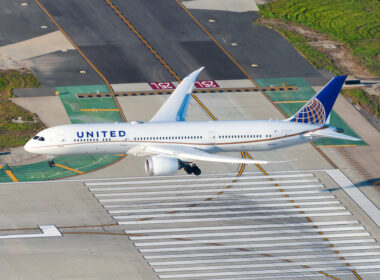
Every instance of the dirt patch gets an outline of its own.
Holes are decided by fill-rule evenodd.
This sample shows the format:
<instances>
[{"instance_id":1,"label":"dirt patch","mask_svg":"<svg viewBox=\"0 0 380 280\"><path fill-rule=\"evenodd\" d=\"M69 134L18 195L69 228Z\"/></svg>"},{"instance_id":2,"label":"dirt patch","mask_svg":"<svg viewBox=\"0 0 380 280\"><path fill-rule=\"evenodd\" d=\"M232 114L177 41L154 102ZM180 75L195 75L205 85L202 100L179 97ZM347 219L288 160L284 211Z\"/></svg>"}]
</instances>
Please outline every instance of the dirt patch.
<instances>
[{"instance_id":1,"label":"dirt patch","mask_svg":"<svg viewBox=\"0 0 380 280\"><path fill-rule=\"evenodd\" d=\"M335 66L344 73L348 73L358 79L379 78L368 71L357 58L354 57L350 48L343 43L335 40L327 35L304 26L277 19L272 19L260 18L257 22L273 28L278 28L287 30L298 33L305 37L309 45L328 56L328 58L332 60Z\"/></svg>"}]
</instances>

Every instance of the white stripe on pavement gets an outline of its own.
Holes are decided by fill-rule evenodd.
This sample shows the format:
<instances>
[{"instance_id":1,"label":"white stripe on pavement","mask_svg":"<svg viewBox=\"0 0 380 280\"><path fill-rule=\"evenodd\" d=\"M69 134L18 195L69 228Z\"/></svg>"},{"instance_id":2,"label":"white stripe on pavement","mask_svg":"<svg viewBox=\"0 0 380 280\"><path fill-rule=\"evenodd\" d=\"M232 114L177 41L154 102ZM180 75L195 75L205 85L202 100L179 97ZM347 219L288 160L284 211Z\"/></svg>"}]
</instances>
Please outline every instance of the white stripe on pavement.
<instances>
[{"instance_id":1,"label":"white stripe on pavement","mask_svg":"<svg viewBox=\"0 0 380 280\"><path fill-rule=\"evenodd\" d=\"M268 176L264 175L254 176L244 176L236 177L238 176L216 177L200 177L195 179L194 176L186 176L191 178L192 182L205 181L210 181L241 180L258 179L281 178L314 177L314 175L310 173L305 174L296 174L276 175L272 175ZM146 184L169 183L189 182L189 178L184 179L173 179L165 180L159 179L149 180L127 181L109 182L85 183L86 186L114 185L123 185ZM220 175L224 176L224 174L216 174ZM143 176L139 178L144 178ZM126 177L122 179L127 179Z\"/></svg>"},{"instance_id":2,"label":"white stripe on pavement","mask_svg":"<svg viewBox=\"0 0 380 280\"><path fill-rule=\"evenodd\" d=\"M320 245L325 246L328 244L348 244L355 243L353 244L366 243L372 243L376 242L375 239L370 238L368 239L361 239L339 240L320 241L306 242L292 242L291 244L287 243L278 243L274 244L273 242L269 243L251 244L226 245L222 244L218 245L211 245L206 244L205 246L200 246L182 247L184 246L176 247L165 247L157 248L139 249L139 251L143 253L162 252L164 253L169 252L194 251L205 250L214 250L237 249L245 249L243 248L249 249L256 250L256 248L271 247L276 246L274 247L305 246L309 246ZM330 248L328 249L332 250L335 248Z\"/></svg>"},{"instance_id":3,"label":"white stripe on pavement","mask_svg":"<svg viewBox=\"0 0 380 280\"><path fill-rule=\"evenodd\" d=\"M334 170L325 170L326 173L346 192L374 222L380 227L380 209L373 204L373 202L368 199L360 190L357 186L356 186L345 176L341 170L336 169Z\"/></svg>"},{"instance_id":4,"label":"white stripe on pavement","mask_svg":"<svg viewBox=\"0 0 380 280\"><path fill-rule=\"evenodd\" d=\"M190 190L174 190L166 191L144 192L129 192L101 193L97 193L93 195L96 197L103 197L126 196L140 196L160 195L177 194L206 193L213 192L211 193L226 192L237 192L245 194L245 191L249 191L256 195L271 195L275 192L277 192L281 189L278 187L267 186L269 187L255 188L228 188L212 189ZM323 185L303 185L299 186L287 186L291 189L304 189L315 188L319 188L322 190L315 190L304 192L305 191L285 192L286 193L312 193L325 192L329 192L328 190L324 189ZM270 192L260 192L256 193L252 191L260 190L274 190ZM281 187L282 190L286 187Z\"/></svg>"},{"instance_id":5,"label":"white stripe on pavement","mask_svg":"<svg viewBox=\"0 0 380 280\"><path fill-rule=\"evenodd\" d=\"M205 264L226 263L242 262L263 261L274 261L278 260L283 261L291 261L299 259L303 259L305 260L309 259L322 258L334 258L345 257L344 262L351 263L355 263L359 259L352 259L346 258L351 255L355 257L360 256L360 257L367 256L379 256L380 252L364 253L338 254L332 251L331 254L311 254L305 255L283 256L266 256L256 254L256 257L242 257L244 258L233 257L234 255L229 256L231 258L226 258L227 256L223 258L213 259L199 259L185 260L177 261L179 260L161 261L149 261L150 266L168 266L177 265L200 264ZM367 262L371 262L372 258L363 260L371 260ZM241 253L247 253L246 251ZM272 265L275 266L275 264Z\"/></svg>"},{"instance_id":6,"label":"white stripe on pavement","mask_svg":"<svg viewBox=\"0 0 380 280\"><path fill-rule=\"evenodd\" d=\"M272 269L268 270L241 270L237 271L217 272L207 272L193 273L171 274L160 274L159 277L163 279L176 278L191 278L200 277L223 276L237 276L246 275L269 274L283 274L285 270L281 269L278 270ZM353 269L357 270L366 269L376 269L380 268L380 265L369 265L365 266L361 266L339 267L318 267L302 268L298 268L286 269L286 273L292 273L307 272L316 271L314 272L323 271L345 271ZM299 276L298 274L293 277Z\"/></svg>"},{"instance_id":7,"label":"white stripe on pavement","mask_svg":"<svg viewBox=\"0 0 380 280\"><path fill-rule=\"evenodd\" d=\"M94 192L103 191L116 191L125 190L129 191L130 190L141 190L172 189L193 188L216 187L224 187L224 188L228 185L232 185L235 187L239 186L260 185L264 184L265 185L272 186L275 184L288 184L293 183L291 184L308 183L319 183L319 179L310 179L306 180L292 180L270 181L265 181L243 182L219 183L214 183L196 184L192 183L180 185L158 185L154 186L154 185L149 186L125 187L119 187L97 188L90 188L90 191ZM259 189L258 187L254 187L251 189ZM281 185L281 188L285 188L286 186Z\"/></svg>"},{"instance_id":8,"label":"white stripe on pavement","mask_svg":"<svg viewBox=\"0 0 380 280\"><path fill-rule=\"evenodd\" d=\"M136 213L136 212L140 213L149 212L147 213L156 212L160 212L183 211L199 211L210 210L233 209L247 209L266 208L265 206L259 205L254 205L250 206L246 205L224 205L220 206L204 206L182 207L168 208L146 209L133 209L123 210L125 209L119 210L107 210L111 214L121 214ZM338 210L347 209L343 206L325 206L327 207L322 207L296 208L300 211L314 211L319 210L323 211L332 210ZM298 211L293 209L294 205L290 204L283 204L288 208L278 208L274 211L278 212L283 211ZM267 211L272 211L271 209Z\"/></svg>"},{"instance_id":9,"label":"white stripe on pavement","mask_svg":"<svg viewBox=\"0 0 380 280\"><path fill-rule=\"evenodd\" d=\"M157 255L144 255L144 258L148 260L163 259L195 258L204 257L224 257L246 255L274 254L281 254L285 253L288 254L280 257L287 258L292 258L300 256L303 258L314 256L313 254L303 255L299 255L299 253L304 253L329 252L331 256L335 256L336 257L340 255L345 256L363 256L380 255L379 251L371 252L367 250L380 250L380 245L373 245L371 246L355 246L335 247L305 248L277 249L261 250L256 250L248 251L250 249L246 249L247 251L231 251L207 253L190 253L166 254L163 252L161 252ZM354 251L359 250L362 252L354 253L356 252L350 253L345 251ZM339 255L335 252L335 251L339 251ZM297 255L287 255L293 253Z\"/></svg>"},{"instance_id":10,"label":"white stripe on pavement","mask_svg":"<svg viewBox=\"0 0 380 280\"><path fill-rule=\"evenodd\" d=\"M161 206L176 206L185 205L188 207L191 205L203 207L202 205L208 205L221 204L234 203L234 205L238 205L242 206L247 204L252 205L252 201L248 200L249 201L238 200L240 201L232 200L228 200L226 199L222 201L221 200L215 201L203 201L183 202L154 203L127 204L103 204L104 208L138 208L129 210L131 211L148 212L150 211L159 210ZM294 205L303 206L316 205L320 205L341 204L341 202L336 200L323 201L307 202L291 202L287 200L282 203L270 203L256 204L252 207L293 207ZM146 208L148 207L158 207L156 208ZM140 208L143 207L143 209Z\"/></svg>"},{"instance_id":11,"label":"white stripe on pavement","mask_svg":"<svg viewBox=\"0 0 380 280\"><path fill-rule=\"evenodd\" d=\"M147 216L151 218L176 217L199 216L231 215L242 214L265 214L269 213L290 212L322 211L335 210L343 210L347 209L343 206L337 206L339 207L311 208L300 208L278 209L252 210L227 211L205 212L196 212L174 213L153 214L131 215L113 216L113 218L118 219L135 219L146 218ZM202 209L196 208L192 208L191 211L202 211ZM224 208L216 208L219 209L226 209Z\"/></svg>"},{"instance_id":12,"label":"white stripe on pavement","mask_svg":"<svg viewBox=\"0 0 380 280\"><path fill-rule=\"evenodd\" d=\"M186 196L180 195L182 196L163 197L159 196L153 197L148 197L126 198L104 199L99 199L99 202L103 203L104 202L139 201L143 201L166 200L180 200L198 198L196 199L203 198L217 198L222 196L214 193L209 195L204 195ZM303 200L307 199L312 200L321 199L321 197L326 198L330 198L332 197L329 192L311 191L299 191L297 192L283 192L261 193L239 193L239 196L245 198L249 197L272 196L296 195L305 194L313 194L312 196L302 197ZM286 197L287 201L288 200L302 199L298 197L291 197L293 198ZM224 197L227 195L237 195L232 193L223 192ZM283 196L281 200L286 199ZM271 198L265 198L268 200Z\"/></svg>"},{"instance_id":13,"label":"white stripe on pavement","mask_svg":"<svg viewBox=\"0 0 380 280\"><path fill-rule=\"evenodd\" d=\"M278 215L258 216L252 216L250 215L246 216L242 215L239 217L232 217L228 216L220 218L198 218L192 219L194 218L184 219L175 219L153 220L148 220L151 218L147 217L136 221L126 221L118 222L121 226L122 224L126 225L139 224L165 223L193 222L216 221L224 221L254 219L258 220L267 219L276 219L274 218L282 219L300 217L300 218L309 217L315 217L346 216L353 215L349 212L339 212L337 213L321 213L299 214Z\"/></svg>"},{"instance_id":14,"label":"white stripe on pavement","mask_svg":"<svg viewBox=\"0 0 380 280\"><path fill-rule=\"evenodd\" d=\"M131 236L130 239L135 240L148 240L157 239L180 238L189 238L219 236L228 236L251 235L264 235L273 234L296 233L314 232L318 233L321 232L340 231L338 232L347 231L355 231L364 230L364 227L339 227L337 228L313 228L303 229L287 230L289 229L284 230L280 229L265 231L240 231L228 232L222 231L210 233L211 232L203 233L176 234L165 235L143 236Z\"/></svg>"},{"instance_id":15,"label":"white stripe on pavement","mask_svg":"<svg viewBox=\"0 0 380 280\"><path fill-rule=\"evenodd\" d=\"M270 224L248 225L221 226L209 227L197 227L175 228L167 228L153 229L131 230L126 230L125 232L130 234L139 233L150 233L169 232L198 231L209 231L222 230L226 230L233 229L231 230L244 229L253 229L270 228L275 227L273 228L284 227L305 227L303 226L309 227L318 226L341 225L358 224L360 223L356 220L352 221L343 221L321 222L292 223L274 224Z\"/></svg>"},{"instance_id":16,"label":"white stripe on pavement","mask_svg":"<svg viewBox=\"0 0 380 280\"><path fill-rule=\"evenodd\" d=\"M327 261L314 261L292 262L274 262L270 263L250 264L239 264L216 266L209 265L207 266L202 266L180 267L174 267L154 268L154 272L170 272L189 271L216 270L239 269L259 268L274 267L281 267L313 265L328 265L330 266L338 264L339 265L344 265L349 262L346 260L331 260ZM380 259L374 258L376 259L364 259L354 260L353 263L375 263L380 261ZM380 262L379 266L380 268Z\"/></svg>"},{"instance_id":17,"label":"white stripe on pavement","mask_svg":"<svg viewBox=\"0 0 380 280\"><path fill-rule=\"evenodd\" d=\"M213 243L224 243L247 242L272 241L287 240L297 240L310 239L333 238L358 237L365 237L371 235L367 232L359 232L361 233L327 234L318 234L306 235L306 234L294 236L281 236L261 237L239 238L230 238L224 239L220 238L218 239L184 240L177 241L143 242L134 242L134 245L138 247L156 246L173 245L181 245ZM273 243L273 247L277 245L277 243Z\"/></svg>"}]
</instances>

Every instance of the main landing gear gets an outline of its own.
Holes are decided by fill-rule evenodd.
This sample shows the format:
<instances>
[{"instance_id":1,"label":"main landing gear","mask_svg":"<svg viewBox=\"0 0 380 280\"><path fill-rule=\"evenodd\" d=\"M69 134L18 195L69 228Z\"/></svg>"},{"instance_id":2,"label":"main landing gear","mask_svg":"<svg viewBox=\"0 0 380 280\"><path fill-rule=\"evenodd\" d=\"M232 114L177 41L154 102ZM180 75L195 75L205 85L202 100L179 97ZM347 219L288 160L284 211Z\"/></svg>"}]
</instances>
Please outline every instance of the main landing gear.
<instances>
[{"instance_id":1,"label":"main landing gear","mask_svg":"<svg viewBox=\"0 0 380 280\"><path fill-rule=\"evenodd\" d=\"M197 176L199 176L201 174L201 170L195 165L197 164L191 163L193 164L188 164L184 166L184 169L187 174L193 174Z\"/></svg>"}]
</instances>

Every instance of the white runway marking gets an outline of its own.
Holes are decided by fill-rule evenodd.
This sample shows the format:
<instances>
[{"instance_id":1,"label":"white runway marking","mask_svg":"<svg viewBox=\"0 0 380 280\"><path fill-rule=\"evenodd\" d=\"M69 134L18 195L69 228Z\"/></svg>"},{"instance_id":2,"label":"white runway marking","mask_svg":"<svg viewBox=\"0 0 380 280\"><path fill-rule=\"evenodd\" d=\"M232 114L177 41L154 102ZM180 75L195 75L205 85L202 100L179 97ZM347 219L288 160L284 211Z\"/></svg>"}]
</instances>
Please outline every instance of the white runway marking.
<instances>
[{"instance_id":1,"label":"white runway marking","mask_svg":"<svg viewBox=\"0 0 380 280\"><path fill-rule=\"evenodd\" d=\"M142 233L145 234L149 233L170 232L196 231L194 232L203 231L228 230L247 229L275 228L287 227L310 227L317 226L342 225L355 224L359 224L359 221L335 221L331 222L324 222L290 223L267 224L251 225L222 226L208 227L203 227L169 228L154 229L132 230L128 230L124 232L131 234L138 234ZM359 227L362 228L362 226Z\"/></svg>"},{"instance_id":2,"label":"white runway marking","mask_svg":"<svg viewBox=\"0 0 380 280\"><path fill-rule=\"evenodd\" d=\"M272 186L275 184L281 184L281 187L287 187L282 185L283 184L311 183L319 183L319 179L310 179L306 180L293 180L271 181L267 180L267 181L242 182L230 182L214 183L194 184L172 185L154 185L147 187L143 186L135 187L119 187L97 188L91 188L90 190L94 192L101 191L109 191L132 190L148 190L155 189L153 190L162 189L166 189L193 188L216 187L221 187L225 188L229 185L236 187L240 186L259 185L265 185ZM251 189L259 189L258 187L254 187ZM318 185L322 187L324 186Z\"/></svg>"},{"instance_id":3,"label":"white runway marking","mask_svg":"<svg viewBox=\"0 0 380 280\"><path fill-rule=\"evenodd\" d=\"M175 213L153 214L149 214L149 218L177 217L196 216L205 216L226 215L249 214L263 214L283 212L291 212L312 211L310 212L317 211L342 210L346 210L346 208L342 206L337 207L313 208L293 208L277 210L278 209L260 210L228 211L202 212L195 212ZM140 215L113 216L114 219L135 219L146 218L148 214L144 214ZM194 209L194 208L190 211L198 211L203 209ZM216 208L219 209L226 209L224 208ZM329 213L322 213L325 214L331 214Z\"/></svg>"},{"instance_id":4,"label":"white runway marking","mask_svg":"<svg viewBox=\"0 0 380 280\"><path fill-rule=\"evenodd\" d=\"M277 219L295 218L316 217L323 217L342 216L346 216L353 215L349 212L340 212L338 213L323 213L299 214L277 215L260 216L242 215L238 217L234 217L212 218L197 218L195 219L191 218L185 219L151 220L147 216L143 221L143 219L135 221L126 221L118 222L121 226L122 224L127 225L139 224L168 223L180 223L214 221L250 220L254 220Z\"/></svg>"},{"instance_id":5,"label":"white runway marking","mask_svg":"<svg viewBox=\"0 0 380 280\"><path fill-rule=\"evenodd\" d=\"M139 249L142 253L163 252L173 252L190 251L207 250L211 250L238 249L242 249L247 248L255 250L255 248L274 247L283 247L306 246L311 246L320 245L325 246L329 244L345 244L372 243L377 242L372 238L370 239L363 239L341 240L318 241L308 242L292 242L291 244L287 243L277 243L273 244L273 242L269 243L251 244L227 245L222 244L218 245L195 246L187 247L165 247L159 248ZM333 247L328 249L333 250Z\"/></svg>"},{"instance_id":6,"label":"white runway marking","mask_svg":"<svg viewBox=\"0 0 380 280\"><path fill-rule=\"evenodd\" d=\"M29 238L33 238L52 237L61 237L62 235L60 231L58 230L56 226L52 225L48 225L44 226L39 226L39 227L42 232L43 233L37 234L24 234L4 235L0 235L0 239L12 239Z\"/></svg>"},{"instance_id":7,"label":"white runway marking","mask_svg":"<svg viewBox=\"0 0 380 280\"><path fill-rule=\"evenodd\" d=\"M194 179L194 176L189 176L192 180L192 182L213 181L232 181L228 183L231 183L234 179L239 181L244 180L248 180L276 178L295 178L310 177L314 177L314 175L310 173L305 174L295 174L275 175L265 176L267 175L251 176L245 176L237 177L235 176L231 177L227 176L219 177L202 177ZM89 183L85 183L86 186L101 186L124 185L129 185L142 184L144 185L153 184L172 183L189 182L189 178L184 179L170 179L166 180L160 179L149 180L129 181L105 182ZM91 191L96 188L90 188ZM108 189L107 187L103 189ZM125 179L127 178L122 178Z\"/></svg>"},{"instance_id":8,"label":"white runway marking","mask_svg":"<svg viewBox=\"0 0 380 280\"><path fill-rule=\"evenodd\" d=\"M164 279L177 278L193 278L197 277L197 278L217 276L233 276L265 274L283 274L285 270L281 269L277 270L276 269L264 270L258 270L254 269L256 270L252 270L221 272L215 272L193 273L171 274L160 274L160 278ZM312 272L313 271L317 272L320 271L346 271L352 269L358 270L365 269L376 269L380 268L380 265L369 265L365 266L361 266L339 267L332 267L324 266L320 267L302 268L297 268L287 269L286 272L289 273ZM297 274L294 274L294 277L297 277Z\"/></svg>"},{"instance_id":9,"label":"white runway marking","mask_svg":"<svg viewBox=\"0 0 380 280\"><path fill-rule=\"evenodd\" d=\"M152 266L164 266L179 265L196 264L200 264L231 263L237 262L242 263L247 262L258 261L259 262L265 260L272 261L276 261L292 260L320 258L332 258L336 259L341 256L345 256L347 262L354 263L360 260L354 259L349 259L346 257L354 256L352 257L365 256L379 256L380 252L364 253L355 253L337 254L333 252L329 254L296 255L292 256L265 256L256 254L256 257L247 257L241 258L237 257L233 257L234 255L225 256L223 259L211 259L189 260L180 260L182 261L172 260L168 261L148 262ZM366 260L375 260L373 259L363 259ZM241 253L247 253L246 251ZM225 258L229 256L231 258ZM376 259L378 262L380 259Z\"/></svg>"},{"instance_id":10,"label":"white runway marking","mask_svg":"<svg viewBox=\"0 0 380 280\"><path fill-rule=\"evenodd\" d=\"M185 196L163 197L154 197L132 198L127 198L99 199L99 202L102 203L116 202L141 201L170 200L180 200L205 199L213 199L217 198L221 200L218 201L225 201L226 196L222 197L219 195L200 195L196 196ZM312 200L331 199L336 198L332 195L328 195L328 193L318 193L312 196L288 197L263 198L257 199L253 198L249 200L252 202L275 201L279 201L300 200ZM250 195L249 194L245 194L235 198L241 200L242 199L247 200ZM284 193L277 192L273 194L284 195ZM231 200L231 195L227 197Z\"/></svg>"},{"instance_id":11,"label":"white runway marking","mask_svg":"<svg viewBox=\"0 0 380 280\"><path fill-rule=\"evenodd\" d=\"M245 209L266 208L266 206L260 205L253 206L241 205L224 205L220 206L213 206L191 207L179 207L169 208L147 209L142 209L138 211L140 213L149 212L147 213L156 212L183 211L200 211L211 210L234 209ZM331 206L312 208L313 207L305 208L289 208L294 206L289 203L284 205L288 207L288 208L280 208L277 210L272 210L277 212L282 211L298 211L313 211L319 211L336 210L347 209L343 206ZM108 212L111 214L119 214L136 213L136 209L132 210L109 210ZM266 211L272 211L271 209ZM266 210L261 210L264 211Z\"/></svg>"},{"instance_id":12,"label":"white runway marking","mask_svg":"<svg viewBox=\"0 0 380 280\"><path fill-rule=\"evenodd\" d=\"M131 236L130 239L133 240L148 240L157 239L180 238L190 238L203 237L228 236L251 235L261 235L274 234L297 233L313 232L316 233L320 232L339 231L355 231L364 230L364 227L339 227L337 228L321 228L297 229L293 230L283 229L279 229L268 231L255 231L223 232L209 233L211 232L203 233L177 234L166 235L144 236Z\"/></svg>"},{"instance_id":13,"label":"white runway marking","mask_svg":"<svg viewBox=\"0 0 380 280\"><path fill-rule=\"evenodd\" d=\"M93 194L97 197L102 197L125 196L147 196L156 195L175 194L198 193L203 193L234 192L244 193L247 191L251 192L252 191L268 190L272 190L272 192L256 192L252 194L259 195L272 195L274 190L274 192L279 191L279 187L267 186L268 187L236 188L227 188L211 189L189 190L177 190L150 192L127 192L117 193L119 192L111 193L101 193ZM322 185L303 185L299 186L284 186L280 189L295 189L304 188L308 189L313 188L320 188L323 190L315 190L304 192L305 191L285 192L288 193L310 193L327 192L324 190Z\"/></svg>"},{"instance_id":14,"label":"white runway marking","mask_svg":"<svg viewBox=\"0 0 380 280\"><path fill-rule=\"evenodd\" d=\"M86 183L95 197L120 225L126 225L125 233L161 279L192 279L196 280L213 278L230 280L235 279L260 279L265 274L271 279L282 278L285 272L289 279L303 279L310 274L318 279L326 273L332 275L345 274L353 276L352 269L356 269L359 274L375 271L380 265L380 247L377 242L349 211L330 191L331 186L325 184L323 180L331 181L322 170L314 174L303 172L276 172L267 177L255 172L239 178L235 176L217 174L196 178L188 176L169 176L152 179L138 178Z\"/></svg>"},{"instance_id":15,"label":"white runway marking","mask_svg":"<svg viewBox=\"0 0 380 280\"><path fill-rule=\"evenodd\" d=\"M336 258L340 256L349 257L363 256L380 255L379 251L371 252L367 250L376 250L380 249L380 246L376 245L370 246L353 246L337 247L333 247L333 249L338 251L341 253L337 254L331 248L327 247L314 248L282 249L259 250L245 251L228 251L224 252L202 253L192 253L190 252L185 254L181 253L175 254L167 254L161 253L158 255L147 255L143 256L148 260L161 259L168 259L191 258L195 261L198 260L202 261L201 257L225 257L245 255L261 255L261 259L263 259L262 254L288 254L279 256L279 258L305 258L305 259L317 256L315 253L318 252L331 253L325 256L331 256ZM359 250L364 252L354 253L348 253L345 251L354 251ZM312 253L314 254L301 255L298 253ZM293 253L297 255L288 255ZM172 261L168 262L172 264Z\"/></svg>"},{"instance_id":16,"label":"white runway marking","mask_svg":"<svg viewBox=\"0 0 380 280\"><path fill-rule=\"evenodd\" d=\"M234 203L234 205L237 205L241 206L249 204L248 207L294 207L294 205L300 206L321 205L326 205L341 204L339 201L333 200L309 202L290 202L289 199L284 199L284 203L264 203L252 205L252 200L231 200L223 199L225 200L209 201L195 201L190 203L188 202L149 203L131 204L108 204L102 205L107 209L111 208L139 208L138 212L160 211L161 206L168 206L191 205L205 207L201 205L208 205ZM136 209L128 210L127 211L137 212ZM166 208L169 209L174 209L172 208ZM143 209L140 208L143 207Z\"/></svg>"},{"instance_id":17,"label":"white runway marking","mask_svg":"<svg viewBox=\"0 0 380 280\"><path fill-rule=\"evenodd\" d=\"M193 244L216 243L225 243L248 242L271 241L275 242L281 240L296 240L311 239L332 238L355 237L361 237L370 236L369 232L360 232L362 233L326 234L321 235L317 234L308 235L304 234L300 234L296 236L275 236L267 237L235 238L231 238L227 239L221 238L217 239L195 240L165 241L156 242L135 242L135 246L140 247L170 245L184 245Z\"/></svg>"},{"instance_id":18,"label":"white runway marking","mask_svg":"<svg viewBox=\"0 0 380 280\"><path fill-rule=\"evenodd\" d=\"M380 227L380 210L361 192L359 188L352 183L338 168L334 170L326 170L326 172L345 192L357 203L376 224Z\"/></svg>"},{"instance_id":19,"label":"white runway marking","mask_svg":"<svg viewBox=\"0 0 380 280\"><path fill-rule=\"evenodd\" d=\"M244 264L232 265L214 266L208 265L207 267L201 266L202 267L193 266L189 267L157 268L154 270L157 272L172 272L187 271L191 271L202 270L206 268L208 270L215 270L223 268L224 269L245 269L254 268L277 267L300 266L306 265L310 266L311 265L324 265L345 264L347 261L337 260L330 260L328 261L314 261L292 262L275 262L264 264ZM370 263L375 262L375 263L380 261L380 259L362 259L358 260L350 260L354 263L359 263L368 262ZM380 268L380 263L379 266Z\"/></svg>"}]
</instances>

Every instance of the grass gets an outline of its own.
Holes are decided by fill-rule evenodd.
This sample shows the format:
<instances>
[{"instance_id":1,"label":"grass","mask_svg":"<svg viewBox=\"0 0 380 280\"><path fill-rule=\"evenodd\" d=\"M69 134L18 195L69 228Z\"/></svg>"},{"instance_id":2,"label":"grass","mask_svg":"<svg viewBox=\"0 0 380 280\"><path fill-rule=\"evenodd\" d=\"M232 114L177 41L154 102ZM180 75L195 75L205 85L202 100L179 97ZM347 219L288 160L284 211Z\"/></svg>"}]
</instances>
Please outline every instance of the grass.
<instances>
[{"instance_id":1,"label":"grass","mask_svg":"<svg viewBox=\"0 0 380 280\"><path fill-rule=\"evenodd\" d=\"M276 28L291 44L301 52L312 65L318 69L326 69L335 74L336 75L341 75L342 73L336 68L331 60L323 53L308 45L308 43L305 37L295 32L283 29Z\"/></svg>"},{"instance_id":2,"label":"grass","mask_svg":"<svg viewBox=\"0 0 380 280\"><path fill-rule=\"evenodd\" d=\"M12 96L12 88L34 87L38 87L39 83L35 76L31 72L27 71L8 70L0 72L0 150L6 148L19 146L24 144L34 135L39 131L45 127L35 116L35 115L12 102L8 98ZM12 120L18 119L20 116L23 121L27 121L31 123L14 123ZM38 121L33 122L35 118Z\"/></svg>"},{"instance_id":3,"label":"grass","mask_svg":"<svg viewBox=\"0 0 380 280\"><path fill-rule=\"evenodd\" d=\"M380 115L380 108L379 104L380 102L375 98L379 98L378 97L366 94L363 90L359 89L348 89L346 90L342 90L342 94L348 98L353 104L358 105L364 110L368 113L370 113L375 116L374 117L378 118Z\"/></svg>"},{"instance_id":4,"label":"grass","mask_svg":"<svg viewBox=\"0 0 380 280\"><path fill-rule=\"evenodd\" d=\"M354 56L360 59L366 66L368 70L377 75L380 75L380 5L378 0L279 0L263 5L259 5L260 11L263 16L267 18L277 18L305 25L314 29L330 35L335 39L345 43L352 51Z\"/></svg>"}]
</instances>

